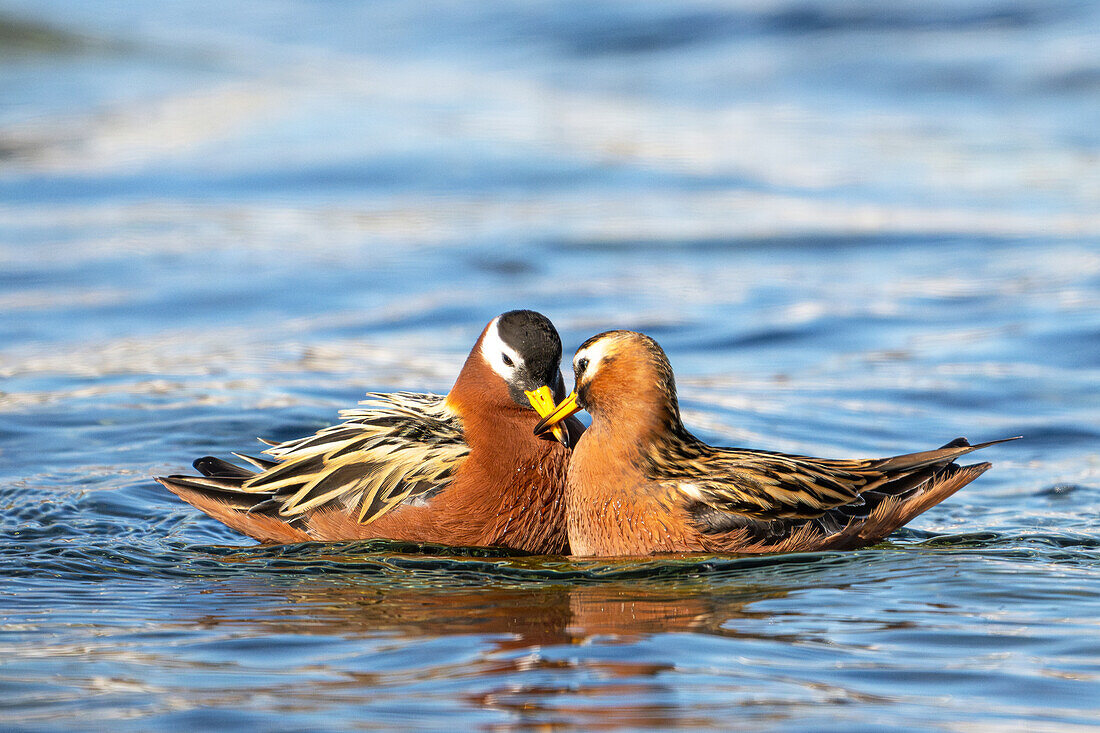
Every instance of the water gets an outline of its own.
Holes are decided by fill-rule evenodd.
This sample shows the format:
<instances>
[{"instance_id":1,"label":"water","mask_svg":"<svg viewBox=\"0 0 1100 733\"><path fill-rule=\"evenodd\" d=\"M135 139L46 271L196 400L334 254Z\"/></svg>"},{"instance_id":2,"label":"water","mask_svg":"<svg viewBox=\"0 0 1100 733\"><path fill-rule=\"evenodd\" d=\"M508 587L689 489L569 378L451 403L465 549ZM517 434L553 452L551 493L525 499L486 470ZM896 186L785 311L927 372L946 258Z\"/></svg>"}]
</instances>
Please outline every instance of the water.
<instances>
[{"instance_id":1,"label":"water","mask_svg":"<svg viewBox=\"0 0 1100 733\"><path fill-rule=\"evenodd\" d=\"M0 728L26 730L477 728L735 727L748 730L1082 730L1100 725L1100 165L1100 5L1051 1L636 3L168 3L3 0L0 4L0 692ZM603 328L640 328L664 344L678 373L687 424L709 441L842 457L907 453L964 435L975 441L1022 434L1026 440L985 450L995 469L879 546L862 551L744 558L579 561L379 543L259 548L168 495L150 476L183 470L195 456L255 448L252 438L288 439L324 426L368 389L446 390L483 323L512 307L538 308L558 324L568 351Z\"/></svg>"}]
</instances>

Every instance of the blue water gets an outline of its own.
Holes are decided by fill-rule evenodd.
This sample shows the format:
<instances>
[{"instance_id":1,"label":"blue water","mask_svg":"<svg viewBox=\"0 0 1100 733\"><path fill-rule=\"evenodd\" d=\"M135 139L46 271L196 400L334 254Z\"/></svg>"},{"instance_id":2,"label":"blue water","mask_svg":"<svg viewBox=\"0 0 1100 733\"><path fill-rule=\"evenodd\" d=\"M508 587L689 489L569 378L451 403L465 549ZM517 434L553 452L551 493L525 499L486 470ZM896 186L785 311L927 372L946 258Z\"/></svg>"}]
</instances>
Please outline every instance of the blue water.
<instances>
[{"instance_id":1,"label":"blue water","mask_svg":"<svg viewBox=\"0 0 1100 733\"><path fill-rule=\"evenodd\" d=\"M419 3L0 0L0 728L7 730L304 729L713 728L755 730L1084 730L1100 723L1100 3L1048 0L947 2ZM537 308L557 323L567 349L609 327L645 330L664 344L677 371L688 426L711 442L840 457L877 456L929 448L962 434L977 441L1021 434L1025 440L983 451L993 470L880 545L860 552L592 562L378 543L260 548L168 495L150 476L183 471L196 456L257 448L253 438L289 439L322 427L369 389L446 390L484 322L513 307Z\"/></svg>"}]
</instances>

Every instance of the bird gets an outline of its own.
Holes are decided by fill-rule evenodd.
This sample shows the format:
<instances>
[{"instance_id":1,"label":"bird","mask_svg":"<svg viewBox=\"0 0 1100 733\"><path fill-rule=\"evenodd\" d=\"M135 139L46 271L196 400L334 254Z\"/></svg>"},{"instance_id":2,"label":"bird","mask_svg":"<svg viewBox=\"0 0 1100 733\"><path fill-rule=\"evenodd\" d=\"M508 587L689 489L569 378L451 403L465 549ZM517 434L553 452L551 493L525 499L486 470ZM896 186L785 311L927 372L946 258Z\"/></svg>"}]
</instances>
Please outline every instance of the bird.
<instances>
[{"instance_id":1,"label":"bird","mask_svg":"<svg viewBox=\"0 0 1100 733\"><path fill-rule=\"evenodd\" d=\"M577 556L637 556L664 553L756 553L853 549L877 543L894 530L945 499L986 471L992 464L956 465L955 458L1014 437L973 445L960 437L937 449L879 459L837 460L738 448L715 447L702 442L684 427L679 410L673 371L665 352L651 337L632 331L619 330L600 333L584 342L574 356L575 389L535 426L543 433L584 408L591 416L591 424L572 448L566 487L566 523L571 552Z\"/></svg>"},{"instance_id":2,"label":"bird","mask_svg":"<svg viewBox=\"0 0 1100 733\"><path fill-rule=\"evenodd\" d=\"M359 407L341 411L342 421L310 435L280 443L267 442L269 459L233 453L245 466L208 455L193 462L200 476L176 475L154 478L177 496L230 527L265 544L370 539L378 538L455 546L499 546L541 555L565 553L564 490L570 443L583 434L583 425L575 418L541 439L533 433L533 425L567 394L560 370L562 350L560 336L548 317L531 310L513 310L495 317L483 330L446 396L408 392L369 393Z\"/></svg>"}]
</instances>

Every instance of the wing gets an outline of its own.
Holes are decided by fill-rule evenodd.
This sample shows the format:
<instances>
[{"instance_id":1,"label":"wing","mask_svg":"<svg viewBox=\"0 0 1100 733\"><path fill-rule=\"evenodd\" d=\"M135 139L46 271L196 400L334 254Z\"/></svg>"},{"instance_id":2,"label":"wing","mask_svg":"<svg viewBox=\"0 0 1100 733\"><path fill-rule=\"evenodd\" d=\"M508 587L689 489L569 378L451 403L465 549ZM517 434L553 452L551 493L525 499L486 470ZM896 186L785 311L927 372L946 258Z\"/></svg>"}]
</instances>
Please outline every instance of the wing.
<instances>
[{"instance_id":1,"label":"wing","mask_svg":"<svg viewBox=\"0 0 1100 733\"><path fill-rule=\"evenodd\" d=\"M373 393L355 409L341 411L342 422L303 438L277 444L265 451L274 461L237 455L261 470L256 473L215 458L201 458L195 464L203 477L170 477L185 480L188 487L216 491L228 496L256 495L260 502L250 502L250 512L276 510L282 517L293 518L334 501L355 514L360 523L368 524L408 499L427 498L446 487L469 452L459 418L445 406L442 396L401 392L384 394Z\"/></svg>"},{"instance_id":2,"label":"wing","mask_svg":"<svg viewBox=\"0 0 1100 733\"><path fill-rule=\"evenodd\" d=\"M831 460L767 452L696 446L691 457L684 456L676 463L685 468L663 478L662 483L676 489L693 505L701 504L713 514L734 514L758 520L813 520L833 510L861 512L857 509L866 505L864 494L898 496L918 487L958 457L1004 440L971 445L961 437L939 449L881 459L857 460Z\"/></svg>"}]
</instances>

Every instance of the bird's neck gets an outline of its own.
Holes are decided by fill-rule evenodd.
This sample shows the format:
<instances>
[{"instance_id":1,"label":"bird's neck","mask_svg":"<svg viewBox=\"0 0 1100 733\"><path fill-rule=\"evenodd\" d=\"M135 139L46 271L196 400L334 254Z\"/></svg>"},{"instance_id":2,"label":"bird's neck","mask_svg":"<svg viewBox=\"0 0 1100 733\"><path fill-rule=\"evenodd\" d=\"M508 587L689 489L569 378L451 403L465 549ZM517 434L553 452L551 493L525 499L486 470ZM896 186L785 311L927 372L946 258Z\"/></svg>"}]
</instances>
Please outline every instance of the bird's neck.
<instances>
[{"instance_id":1,"label":"bird's neck","mask_svg":"<svg viewBox=\"0 0 1100 733\"><path fill-rule=\"evenodd\" d=\"M540 439L532 433L539 416L532 410L517 409L490 415L477 415L463 421L470 452L462 470L465 481L474 481L463 494L477 496L476 503L465 508L470 516L477 515L478 522L483 528L479 544L519 547L540 554L562 553L566 547L564 494L569 451L555 441Z\"/></svg>"},{"instance_id":2,"label":"bird's neck","mask_svg":"<svg viewBox=\"0 0 1100 733\"><path fill-rule=\"evenodd\" d=\"M593 443L598 442L603 452L614 456L618 459L641 467L645 462L646 457L656 451L666 451L685 441L693 439L683 426L677 409L671 405L663 405L656 409L640 402L615 405L611 411L593 410L593 422L589 431L594 433L591 439Z\"/></svg>"}]
</instances>

